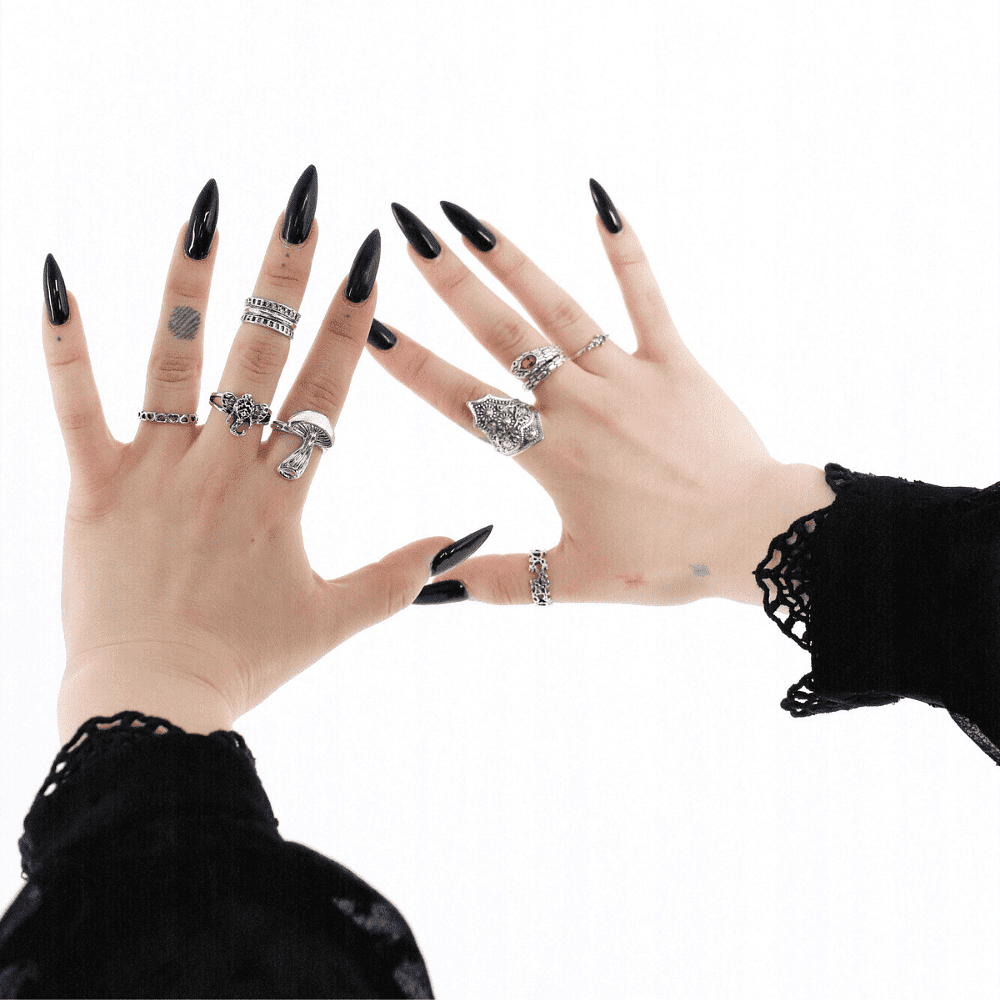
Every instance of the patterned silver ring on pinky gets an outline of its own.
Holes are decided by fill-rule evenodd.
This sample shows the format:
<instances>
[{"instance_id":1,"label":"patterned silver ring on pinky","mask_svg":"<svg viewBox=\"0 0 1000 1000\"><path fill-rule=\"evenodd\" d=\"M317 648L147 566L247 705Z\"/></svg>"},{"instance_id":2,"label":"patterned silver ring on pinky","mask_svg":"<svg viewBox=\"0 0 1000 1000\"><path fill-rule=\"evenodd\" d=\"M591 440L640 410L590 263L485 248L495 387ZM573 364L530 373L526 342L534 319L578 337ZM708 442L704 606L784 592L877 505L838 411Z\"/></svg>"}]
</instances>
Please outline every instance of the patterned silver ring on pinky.
<instances>
[{"instance_id":1,"label":"patterned silver ring on pinky","mask_svg":"<svg viewBox=\"0 0 1000 1000\"><path fill-rule=\"evenodd\" d=\"M575 360L588 351L603 344L609 339L608 335L604 333L600 333L591 340L590 343L570 357L569 360Z\"/></svg>"},{"instance_id":2,"label":"patterned silver ring on pinky","mask_svg":"<svg viewBox=\"0 0 1000 1000\"><path fill-rule=\"evenodd\" d=\"M537 574L530 582L533 602L538 606L545 606L553 603L549 589L549 580L547 574L547 563L544 557L546 552L537 548L529 553L529 573Z\"/></svg>"},{"instance_id":3,"label":"patterned silver ring on pinky","mask_svg":"<svg viewBox=\"0 0 1000 1000\"><path fill-rule=\"evenodd\" d=\"M550 345L545 346L525 352L518 356L512 364L510 369L512 373L525 384L527 388L532 390L540 383L553 371L567 360L564 352L557 347Z\"/></svg>"},{"instance_id":4,"label":"patterned silver ring on pinky","mask_svg":"<svg viewBox=\"0 0 1000 1000\"><path fill-rule=\"evenodd\" d=\"M209 400L210 404L218 410L230 417L229 428L233 435L239 437L244 436L249 428L254 424L267 425L271 419L271 410L267 405L255 403L251 394L248 393L238 397L232 392L217 392L210 395ZM246 425L244 430L240 431L236 428ZM216 402L216 398L220 398L221 402Z\"/></svg>"},{"instance_id":5,"label":"patterned silver ring on pinky","mask_svg":"<svg viewBox=\"0 0 1000 1000\"><path fill-rule=\"evenodd\" d=\"M483 432L488 440L501 455L511 457L520 453L543 439L540 415L534 407L517 399L487 394L479 399L466 402L474 417L473 426Z\"/></svg>"},{"instance_id":6,"label":"patterned silver ring on pinky","mask_svg":"<svg viewBox=\"0 0 1000 1000\"><path fill-rule=\"evenodd\" d=\"M197 413L187 414L158 412L152 411L139 411L138 416L140 420L159 423L182 424L196 424L198 420Z\"/></svg>"},{"instance_id":7,"label":"patterned silver ring on pinky","mask_svg":"<svg viewBox=\"0 0 1000 1000\"><path fill-rule=\"evenodd\" d=\"M288 306L272 300L252 296L245 299L245 310L241 318L242 322L248 322L264 326L292 339L295 328L300 318L300 313Z\"/></svg>"}]
</instances>

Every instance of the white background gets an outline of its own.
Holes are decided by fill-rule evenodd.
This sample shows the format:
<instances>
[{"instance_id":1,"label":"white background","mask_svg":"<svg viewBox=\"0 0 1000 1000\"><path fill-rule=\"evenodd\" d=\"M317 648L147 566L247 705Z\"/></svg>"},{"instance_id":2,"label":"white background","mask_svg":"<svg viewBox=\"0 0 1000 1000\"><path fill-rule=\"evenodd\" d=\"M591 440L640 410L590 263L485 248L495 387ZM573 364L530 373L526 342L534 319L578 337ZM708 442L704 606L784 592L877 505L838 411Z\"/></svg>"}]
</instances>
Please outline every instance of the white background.
<instances>
[{"instance_id":1,"label":"white background","mask_svg":"<svg viewBox=\"0 0 1000 1000\"><path fill-rule=\"evenodd\" d=\"M52 251L80 304L107 420L118 440L132 439L171 248L204 182L214 175L221 191L220 246L207 325L204 395L214 390L275 220L303 168L318 166L321 237L290 360L275 400L283 399L330 299L368 231L379 225L384 239L377 314L457 364L515 392L516 387L417 274L389 208L399 200L470 259L436 203L450 199L503 229L623 346L636 344L596 231L588 177L599 180L642 238L679 331L701 364L746 414L776 459L979 488L1000 479L998 243L998 5L980 0L630 3L174 3L5 3L2 8L2 323L2 702L0 706L0 894L4 906L21 887L16 839L59 746L54 708L64 660L60 615L61 537L69 474L41 350L42 263ZM757 608L715 599L675 608L576 605L415 607L347 642L239 721L285 836L343 862L395 902L413 927L439 997L938 998L1000 989L1000 772L943 711L915 702L796 720L778 707L786 689L810 669L809 657ZM526 552L559 540L556 509L529 475L463 433L362 355L332 457L324 458L304 515L307 550L322 576L335 577L414 539L496 525L484 552Z\"/></svg>"}]
</instances>

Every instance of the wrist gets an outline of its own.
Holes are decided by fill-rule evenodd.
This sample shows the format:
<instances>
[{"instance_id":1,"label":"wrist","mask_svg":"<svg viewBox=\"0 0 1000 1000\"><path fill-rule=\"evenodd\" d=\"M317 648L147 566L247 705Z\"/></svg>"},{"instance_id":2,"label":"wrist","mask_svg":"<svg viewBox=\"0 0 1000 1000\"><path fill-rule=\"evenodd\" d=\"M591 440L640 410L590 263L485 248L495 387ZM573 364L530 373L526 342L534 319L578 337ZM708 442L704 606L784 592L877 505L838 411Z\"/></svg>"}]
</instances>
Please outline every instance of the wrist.
<instances>
[{"instance_id":1,"label":"wrist","mask_svg":"<svg viewBox=\"0 0 1000 1000\"><path fill-rule=\"evenodd\" d=\"M57 701L57 719L61 745L68 743L82 724L94 716L111 716L129 709L164 719L190 733L207 734L219 729L230 730L236 718L222 693L198 678L176 669L165 655L154 650L110 647L88 657L85 662L69 662L64 674Z\"/></svg>"}]
</instances>

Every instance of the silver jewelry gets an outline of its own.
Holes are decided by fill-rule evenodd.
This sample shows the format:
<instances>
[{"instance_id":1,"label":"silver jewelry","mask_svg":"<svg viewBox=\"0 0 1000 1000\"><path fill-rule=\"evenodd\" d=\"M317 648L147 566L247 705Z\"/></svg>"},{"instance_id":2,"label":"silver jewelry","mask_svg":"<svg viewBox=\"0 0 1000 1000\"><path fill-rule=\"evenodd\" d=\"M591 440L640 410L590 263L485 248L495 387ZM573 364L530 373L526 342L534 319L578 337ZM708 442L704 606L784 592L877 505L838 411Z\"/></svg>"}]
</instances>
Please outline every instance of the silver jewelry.
<instances>
[{"instance_id":1,"label":"silver jewelry","mask_svg":"<svg viewBox=\"0 0 1000 1000\"><path fill-rule=\"evenodd\" d=\"M164 423L197 424L198 417L196 413L188 414L155 412L153 411L139 411L138 416L140 420Z\"/></svg>"},{"instance_id":2,"label":"silver jewelry","mask_svg":"<svg viewBox=\"0 0 1000 1000\"><path fill-rule=\"evenodd\" d=\"M607 334L603 333L600 333L591 340L589 344L569 358L570 361L575 360L584 353L603 344L609 339Z\"/></svg>"},{"instance_id":3,"label":"silver jewelry","mask_svg":"<svg viewBox=\"0 0 1000 1000\"><path fill-rule=\"evenodd\" d=\"M549 580L547 576L547 564L544 550L536 549L529 553L529 573L534 573L538 575L530 581L533 602L539 606L544 606L552 603L549 587Z\"/></svg>"},{"instance_id":4,"label":"silver jewelry","mask_svg":"<svg viewBox=\"0 0 1000 1000\"><path fill-rule=\"evenodd\" d=\"M567 360L563 351L551 345L547 345L522 353L512 364L510 370L518 379L524 382L527 388L532 390L553 371Z\"/></svg>"},{"instance_id":5,"label":"silver jewelry","mask_svg":"<svg viewBox=\"0 0 1000 1000\"><path fill-rule=\"evenodd\" d=\"M540 416L535 408L517 399L487 394L479 399L466 402L474 417L474 427L482 431L500 454L510 457L519 454L543 438Z\"/></svg>"},{"instance_id":6,"label":"silver jewelry","mask_svg":"<svg viewBox=\"0 0 1000 1000\"><path fill-rule=\"evenodd\" d=\"M271 418L271 410L267 405L255 403L251 394L247 393L239 397L230 392L217 392L210 395L209 400L212 406L231 417L230 430L234 436L244 436L247 430L254 424L267 425ZM241 431L236 428L245 424L245 429ZM215 401L217 397L222 400L220 404Z\"/></svg>"},{"instance_id":7,"label":"silver jewelry","mask_svg":"<svg viewBox=\"0 0 1000 1000\"><path fill-rule=\"evenodd\" d=\"M242 321L264 326L277 332L291 339L294 334L294 330L300 318L300 313L287 306L272 300L250 296L245 301L245 310L241 317Z\"/></svg>"},{"instance_id":8,"label":"silver jewelry","mask_svg":"<svg viewBox=\"0 0 1000 1000\"><path fill-rule=\"evenodd\" d=\"M278 473L286 479L291 480L299 478L306 469L314 447L325 451L332 447L335 437L333 428L328 418L318 411L304 410L292 415L288 421L273 420L270 427L274 430L295 434L302 438L302 444L277 466Z\"/></svg>"}]
</instances>

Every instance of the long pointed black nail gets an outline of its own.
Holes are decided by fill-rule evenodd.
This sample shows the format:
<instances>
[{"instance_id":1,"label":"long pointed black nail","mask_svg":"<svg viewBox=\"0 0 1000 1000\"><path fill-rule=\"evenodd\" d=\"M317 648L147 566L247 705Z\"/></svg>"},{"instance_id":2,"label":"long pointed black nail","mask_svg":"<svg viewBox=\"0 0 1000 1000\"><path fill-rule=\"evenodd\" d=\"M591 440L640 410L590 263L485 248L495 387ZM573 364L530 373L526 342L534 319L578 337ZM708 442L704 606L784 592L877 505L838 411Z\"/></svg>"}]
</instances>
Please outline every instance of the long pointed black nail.
<instances>
[{"instance_id":1,"label":"long pointed black nail","mask_svg":"<svg viewBox=\"0 0 1000 1000\"><path fill-rule=\"evenodd\" d=\"M69 319L69 304L64 280L60 269L52 254L48 254L43 267L43 289L50 322L53 326L60 326Z\"/></svg>"},{"instance_id":2,"label":"long pointed black nail","mask_svg":"<svg viewBox=\"0 0 1000 1000\"><path fill-rule=\"evenodd\" d=\"M195 202L190 217L185 239L185 252L188 257L195 260L204 260L209 254L216 229L219 209L219 195L217 183L214 178L206 183Z\"/></svg>"},{"instance_id":3,"label":"long pointed black nail","mask_svg":"<svg viewBox=\"0 0 1000 1000\"><path fill-rule=\"evenodd\" d=\"M591 177L589 182L593 200L602 221L608 231L613 234L620 232L623 226L613 203L603 187Z\"/></svg>"},{"instance_id":4,"label":"long pointed black nail","mask_svg":"<svg viewBox=\"0 0 1000 1000\"><path fill-rule=\"evenodd\" d=\"M494 525L488 525L452 543L441 550L432 560L430 576L435 576L449 571L476 552L486 540L492 531Z\"/></svg>"},{"instance_id":5,"label":"long pointed black nail","mask_svg":"<svg viewBox=\"0 0 1000 1000\"><path fill-rule=\"evenodd\" d=\"M466 237L477 250L484 252L491 250L495 246L497 241L495 235L479 220L465 209L453 203L441 200L440 205L449 220L462 235Z\"/></svg>"},{"instance_id":6,"label":"long pointed black nail","mask_svg":"<svg viewBox=\"0 0 1000 1000\"><path fill-rule=\"evenodd\" d=\"M376 228L368 236L358 250L350 271L345 289L345 298L354 303L364 302L370 295L376 279L380 261L381 244L380 231Z\"/></svg>"},{"instance_id":7,"label":"long pointed black nail","mask_svg":"<svg viewBox=\"0 0 1000 1000\"><path fill-rule=\"evenodd\" d=\"M390 349L396 344L398 339L395 334L376 319L373 319L367 339L368 343L379 350L385 351Z\"/></svg>"},{"instance_id":8,"label":"long pointed black nail","mask_svg":"<svg viewBox=\"0 0 1000 1000\"><path fill-rule=\"evenodd\" d=\"M296 183L290 196L286 209L281 235L285 242L294 245L299 245L307 240L314 218L318 193L318 175L314 165L310 165L302 174Z\"/></svg>"},{"instance_id":9,"label":"long pointed black nail","mask_svg":"<svg viewBox=\"0 0 1000 1000\"><path fill-rule=\"evenodd\" d=\"M441 253L441 246L432 233L417 216L400 204L396 203L391 203L392 210L398 225L411 246L425 259L434 259Z\"/></svg>"},{"instance_id":10,"label":"long pointed black nail","mask_svg":"<svg viewBox=\"0 0 1000 1000\"><path fill-rule=\"evenodd\" d=\"M424 586L412 603L416 605L423 605L453 603L467 600L469 596L463 582L456 580L449 580L432 583Z\"/></svg>"}]
</instances>

